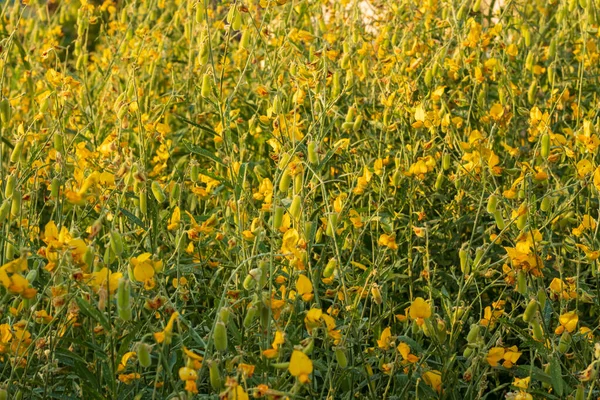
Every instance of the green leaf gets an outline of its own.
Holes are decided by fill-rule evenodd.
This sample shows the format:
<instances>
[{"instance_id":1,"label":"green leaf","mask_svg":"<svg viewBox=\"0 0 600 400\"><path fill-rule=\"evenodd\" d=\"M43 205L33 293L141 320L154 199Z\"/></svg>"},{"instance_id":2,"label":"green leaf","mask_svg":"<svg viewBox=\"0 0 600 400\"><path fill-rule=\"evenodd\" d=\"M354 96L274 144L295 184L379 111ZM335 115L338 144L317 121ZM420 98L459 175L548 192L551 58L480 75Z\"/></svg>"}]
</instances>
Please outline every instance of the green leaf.
<instances>
[{"instance_id":1,"label":"green leaf","mask_svg":"<svg viewBox=\"0 0 600 400\"><path fill-rule=\"evenodd\" d=\"M77 304L82 312L86 315L94 320L98 323L108 332L110 332L112 328L106 316L90 305L85 299L81 298L76 298Z\"/></svg>"},{"instance_id":2,"label":"green leaf","mask_svg":"<svg viewBox=\"0 0 600 400\"><path fill-rule=\"evenodd\" d=\"M213 153L207 150L194 145L188 142L182 142L183 146L190 152L210 159L224 166L226 165L222 159L218 157Z\"/></svg>"},{"instance_id":3,"label":"green leaf","mask_svg":"<svg viewBox=\"0 0 600 400\"><path fill-rule=\"evenodd\" d=\"M144 224L142 220L141 220L136 216L127 210L123 208L119 208L119 211L123 213L128 219L136 225L145 230L146 230L146 226Z\"/></svg>"},{"instance_id":4,"label":"green leaf","mask_svg":"<svg viewBox=\"0 0 600 400\"><path fill-rule=\"evenodd\" d=\"M562 377L562 371L560 363L557 358L553 356L550 362L549 372L552 379L551 383L555 392L559 396L563 396L564 387L564 383Z\"/></svg>"}]
</instances>

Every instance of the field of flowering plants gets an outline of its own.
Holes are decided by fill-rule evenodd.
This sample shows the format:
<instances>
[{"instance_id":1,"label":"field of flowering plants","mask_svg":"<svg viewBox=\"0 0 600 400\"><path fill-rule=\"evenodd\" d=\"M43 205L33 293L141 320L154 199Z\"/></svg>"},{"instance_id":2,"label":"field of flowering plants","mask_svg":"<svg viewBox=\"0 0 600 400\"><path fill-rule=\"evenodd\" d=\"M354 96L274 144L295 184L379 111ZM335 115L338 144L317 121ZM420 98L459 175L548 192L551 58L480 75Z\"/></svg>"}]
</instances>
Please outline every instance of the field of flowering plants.
<instances>
[{"instance_id":1,"label":"field of flowering plants","mask_svg":"<svg viewBox=\"0 0 600 400\"><path fill-rule=\"evenodd\" d=\"M0 10L0 399L401 399L597 399L600 395L600 240L598 236L600 205L600 0L352 0L4 0Z\"/></svg>"}]
</instances>

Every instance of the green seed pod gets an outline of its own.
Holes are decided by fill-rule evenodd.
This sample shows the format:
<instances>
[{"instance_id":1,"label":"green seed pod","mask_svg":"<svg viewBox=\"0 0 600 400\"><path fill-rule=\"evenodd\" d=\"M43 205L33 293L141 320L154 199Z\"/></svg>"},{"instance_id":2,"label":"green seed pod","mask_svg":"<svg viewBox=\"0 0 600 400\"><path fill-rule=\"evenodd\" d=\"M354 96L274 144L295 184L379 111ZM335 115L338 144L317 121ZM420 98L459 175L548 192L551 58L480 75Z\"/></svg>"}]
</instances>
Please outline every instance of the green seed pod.
<instances>
[{"instance_id":1,"label":"green seed pod","mask_svg":"<svg viewBox=\"0 0 600 400\"><path fill-rule=\"evenodd\" d=\"M283 362L281 363L271 363L270 365L275 368L281 370L287 370L289 367L290 363L288 362Z\"/></svg>"},{"instance_id":2,"label":"green seed pod","mask_svg":"<svg viewBox=\"0 0 600 400\"><path fill-rule=\"evenodd\" d=\"M522 318L524 322L528 322L532 321L532 320L535 315L538 308L538 303L535 299L531 299L526 308Z\"/></svg>"},{"instance_id":3,"label":"green seed pod","mask_svg":"<svg viewBox=\"0 0 600 400\"><path fill-rule=\"evenodd\" d=\"M293 199L290 207L289 212L292 218L295 220L299 219L299 218L301 214L301 198L299 195L295 195Z\"/></svg>"},{"instance_id":4,"label":"green seed pod","mask_svg":"<svg viewBox=\"0 0 600 400\"><path fill-rule=\"evenodd\" d=\"M299 193L302 192L303 188L303 177L304 177L302 173L299 173L294 176L294 183L293 181L294 187L294 191L295 193Z\"/></svg>"},{"instance_id":5,"label":"green seed pod","mask_svg":"<svg viewBox=\"0 0 600 400\"><path fill-rule=\"evenodd\" d=\"M250 45L250 30L251 29L247 28L243 31L240 41L240 48L245 49L249 49Z\"/></svg>"},{"instance_id":6,"label":"green seed pod","mask_svg":"<svg viewBox=\"0 0 600 400\"><path fill-rule=\"evenodd\" d=\"M469 332L467 335L467 339L468 343L475 343L479 337L480 328L480 324L472 324L470 328Z\"/></svg>"},{"instance_id":7,"label":"green seed pod","mask_svg":"<svg viewBox=\"0 0 600 400\"><path fill-rule=\"evenodd\" d=\"M59 133L55 133L53 142L54 144L54 149L58 152L62 153L64 150L64 138L63 134Z\"/></svg>"},{"instance_id":8,"label":"green seed pod","mask_svg":"<svg viewBox=\"0 0 600 400\"><path fill-rule=\"evenodd\" d=\"M470 275L470 266L468 262L468 256L467 251L462 248L459 251L459 256L461 272L466 275Z\"/></svg>"},{"instance_id":9,"label":"green seed pod","mask_svg":"<svg viewBox=\"0 0 600 400\"><path fill-rule=\"evenodd\" d=\"M204 1L198 1L196 5L195 19L196 23L200 24L204 21L205 17L205 8Z\"/></svg>"},{"instance_id":10,"label":"green seed pod","mask_svg":"<svg viewBox=\"0 0 600 400\"><path fill-rule=\"evenodd\" d=\"M556 41L554 37L550 42L550 44L548 50L548 58L554 58L556 55Z\"/></svg>"},{"instance_id":11,"label":"green seed pod","mask_svg":"<svg viewBox=\"0 0 600 400\"><path fill-rule=\"evenodd\" d=\"M346 70L350 68L350 55L348 54L344 54L341 59L340 61L340 65L341 69Z\"/></svg>"},{"instance_id":12,"label":"green seed pod","mask_svg":"<svg viewBox=\"0 0 600 400\"><path fill-rule=\"evenodd\" d=\"M21 209L21 201L22 199L21 194L19 190L14 190L12 197L11 208L11 215L14 217L18 216Z\"/></svg>"},{"instance_id":13,"label":"green seed pod","mask_svg":"<svg viewBox=\"0 0 600 400\"><path fill-rule=\"evenodd\" d=\"M312 353L314 349L314 339L313 337L309 337L301 342L301 343L304 347L302 348L302 352L307 355L313 354Z\"/></svg>"},{"instance_id":14,"label":"green seed pod","mask_svg":"<svg viewBox=\"0 0 600 400\"><path fill-rule=\"evenodd\" d=\"M141 214L141 215L146 216L147 214L147 194L145 190L140 190L139 197L139 207Z\"/></svg>"},{"instance_id":15,"label":"green seed pod","mask_svg":"<svg viewBox=\"0 0 600 400\"><path fill-rule=\"evenodd\" d=\"M8 392L5 388L1 388L0 391L0 400L7 400L8 398Z\"/></svg>"},{"instance_id":16,"label":"green seed pod","mask_svg":"<svg viewBox=\"0 0 600 400\"><path fill-rule=\"evenodd\" d=\"M147 368L151 366L152 362L150 351L151 351L151 347L148 345L144 343L139 343L136 348L137 352L138 362L142 368Z\"/></svg>"},{"instance_id":17,"label":"green seed pod","mask_svg":"<svg viewBox=\"0 0 600 400\"><path fill-rule=\"evenodd\" d=\"M332 80L332 97L336 97L340 94L341 90L341 78L340 74L338 70L336 70L333 75Z\"/></svg>"},{"instance_id":18,"label":"green seed pod","mask_svg":"<svg viewBox=\"0 0 600 400\"><path fill-rule=\"evenodd\" d=\"M87 268L92 268L95 254L94 253L94 248L92 245L88 246L87 245L86 251L84 254L83 259L84 263L89 267Z\"/></svg>"},{"instance_id":19,"label":"green seed pod","mask_svg":"<svg viewBox=\"0 0 600 400\"><path fill-rule=\"evenodd\" d=\"M26 276L27 281L31 284L32 283L34 283L38 276L38 270L36 266L35 268L30 270Z\"/></svg>"},{"instance_id":20,"label":"green seed pod","mask_svg":"<svg viewBox=\"0 0 600 400\"><path fill-rule=\"evenodd\" d=\"M0 206L0 223L4 222L8 215L10 210L12 201L9 199L5 199Z\"/></svg>"},{"instance_id":21,"label":"green seed pod","mask_svg":"<svg viewBox=\"0 0 600 400\"><path fill-rule=\"evenodd\" d=\"M545 308L546 302L546 293L544 289L543 288L539 290L537 294L537 299L539 303L541 311L542 310Z\"/></svg>"},{"instance_id":22,"label":"green seed pod","mask_svg":"<svg viewBox=\"0 0 600 400\"><path fill-rule=\"evenodd\" d=\"M585 390L583 385L579 385L576 390L574 398L574 400L584 400L585 398Z\"/></svg>"},{"instance_id":23,"label":"green seed pod","mask_svg":"<svg viewBox=\"0 0 600 400\"><path fill-rule=\"evenodd\" d=\"M212 88L211 78L209 74L205 73L202 78L201 92L201 96L205 98L209 97L211 93L211 86Z\"/></svg>"},{"instance_id":24,"label":"green seed pod","mask_svg":"<svg viewBox=\"0 0 600 400\"><path fill-rule=\"evenodd\" d=\"M496 225L499 230L503 230L505 227L505 223L500 210L497 210L494 214Z\"/></svg>"},{"instance_id":25,"label":"green seed pod","mask_svg":"<svg viewBox=\"0 0 600 400\"><path fill-rule=\"evenodd\" d=\"M498 199L496 195L494 194L492 194L488 199L488 201L486 209L488 213L493 214L497 211L497 207Z\"/></svg>"},{"instance_id":26,"label":"green seed pod","mask_svg":"<svg viewBox=\"0 0 600 400\"><path fill-rule=\"evenodd\" d=\"M245 317L243 322L244 328L249 329L252 325L256 316L258 309L253 303L251 306L247 308Z\"/></svg>"},{"instance_id":27,"label":"green seed pod","mask_svg":"<svg viewBox=\"0 0 600 400\"><path fill-rule=\"evenodd\" d=\"M131 308L130 289L130 285L127 279L122 278L118 283L117 292L117 308L120 319L121 318L124 320L131 320Z\"/></svg>"},{"instance_id":28,"label":"green seed pod","mask_svg":"<svg viewBox=\"0 0 600 400\"><path fill-rule=\"evenodd\" d=\"M526 59L525 66L526 70L532 70L534 62L534 53L533 51L529 51L527 56Z\"/></svg>"},{"instance_id":29,"label":"green seed pod","mask_svg":"<svg viewBox=\"0 0 600 400\"><path fill-rule=\"evenodd\" d=\"M595 4L594 4L593 0L587 0L586 9L586 14L588 18L588 21L589 25L597 25L596 7L599 5Z\"/></svg>"},{"instance_id":30,"label":"green seed pod","mask_svg":"<svg viewBox=\"0 0 600 400\"><path fill-rule=\"evenodd\" d=\"M565 353L569 350L572 340L572 336L569 332L565 330L562 334L560 338L558 346L558 350L559 352L564 354Z\"/></svg>"},{"instance_id":31,"label":"green seed pod","mask_svg":"<svg viewBox=\"0 0 600 400\"><path fill-rule=\"evenodd\" d=\"M444 321L440 319L438 319L436 329L436 334L437 338L440 343L445 343L445 342L447 338L447 334L446 325Z\"/></svg>"},{"instance_id":32,"label":"green seed pod","mask_svg":"<svg viewBox=\"0 0 600 400\"><path fill-rule=\"evenodd\" d=\"M276 95L273 100L272 106L272 110L274 114L278 114L282 113L282 108L281 101L278 95Z\"/></svg>"},{"instance_id":33,"label":"green seed pod","mask_svg":"<svg viewBox=\"0 0 600 400\"><path fill-rule=\"evenodd\" d=\"M534 319L530 324L532 328L532 335L535 341L542 341L544 338L544 334L541 326L539 322L540 321L538 321Z\"/></svg>"},{"instance_id":34,"label":"green seed pod","mask_svg":"<svg viewBox=\"0 0 600 400\"><path fill-rule=\"evenodd\" d=\"M222 385L222 381L220 376L220 372L218 367L218 363L214 361L213 361L209 363L209 373L210 383L213 390L218 391L221 389Z\"/></svg>"},{"instance_id":35,"label":"green seed pod","mask_svg":"<svg viewBox=\"0 0 600 400\"><path fill-rule=\"evenodd\" d=\"M151 189L153 194L155 198L158 203L162 203L166 200L166 196L162 188L158 182L157 181L153 181L151 185Z\"/></svg>"},{"instance_id":36,"label":"green seed pod","mask_svg":"<svg viewBox=\"0 0 600 400\"><path fill-rule=\"evenodd\" d=\"M232 24L232 29L237 31L241 29L243 21L242 18L242 13L240 12L236 9L236 14L235 12L234 18Z\"/></svg>"},{"instance_id":37,"label":"green seed pod","mask_svg":"<svg viewBox=\"0 0 600 400\"><path fill-rule=\"evenodd\" d=\"M465 17L467 13L467 2L465 2L459 9L456 17L458 21L462 21Z\"/></svg>"},{"instance_id":38,"label":"green seed pod","mask_svg":"<svg viewBox=\"0 0 600 400\"><path fill-rule=\"evenodd\" d=\"M554 68L550 66L548 66L547 71L547 75L548 81L551 86L554 86L554 79L555 77Z\"/></svg>"},{"instance_id":39,"label":"green seed pod","mask_svg":"<svg viewBox=\"0 0 600 400\"><path fill-rule=\"evenodd\" d=\"M354 76L352 68L350 68L346 71L345 82L345 88L348 90L352 88L354 83Z\"/></svg>"},{"instance_id":40,"label":"green seed pod","mask_svg":"<svg viewBox=\"0 0 600 400\"><path fill-rule=\"evenodd\" d=\"M15 163L19 161L22 153L24 142L23 138L22 140L17 141L17 142L11 153L10 159L11 163Z\"/></svg>"},{"instance_id":41,"label":"green seed pod","mask_svg":"<svg viewBox=\"0 0 600 400\"><path fill-rule=\"evenodd\" d=\"M245 290L249 290L253 288L254 287L256 282L252 275L248 274L245 278L243 282L243 286Z\"/></svg>"},{"instance_id":42,"label":"green seed pod","mask_svg":"<svg viewBox=\"0 0 600 400\"><path fill-rule=\"evenodd\" d=\"M353 126L353 128L352 128L354 132L358 132L359 131L363 121L363 117L362 114L359 114L354 121Z\"/></svg>"},{"instance_id":43,"label":"green seed pod","mask_svg":"<svg viewBox=\"0 0 600 400\"><path fill-rule=\"evenodd\" d=\"M443 182L443 180L444 176L443 171L440 171L437 176L436 179L434 186L434 188L437 192L438 191L441 189Z\"/></svg>"},{"instance_id":44,"label":"green seed pod","mask_svg":"<svg viewBox=\"0 0 600 400\"><path fill-rule=\"evenodd\" d=\"M120 256L123 252L124 249L122 236L121 236L119 232L115 231L111 231L110 236L110 246L115 255Z\"/></svg>"},{"instance_id":45,"label":"green seed pod","mask_svg":"<svg viewBox=\"0 0 600 400\"><path fill-rule=\"evenodd\" d=\"M59 178L55 177L54 177L51 182L51 187L50 185L51 191L50 189L50 194L52 198L56 199L59 197L60 191L60 182Z\"/></svg>"},{"instance_id":46,"label":"green seed pod","mask_svg":"<svg viewBox=\"0 0 600 400\"><path fill-rule=\"evenodd\" d=\"M442 161L442 166L445 171L449 169L451 165L451 158L450 154L444 154Z\"/></svg>"},{"instance_id":47,"label":"green seed pod","mask_svg":"<svg viewBox=\"0 0 600 400\"><path fill-rule=\"evenodd\" d=\"M526 274L523 270L519 270L518 274L517 275L517 290L519 294L525 295L527 292L527 283Z\"/></svg>"},{"instance_id":48,"label":"green seed pod","mask_svg":"<svg viewBox=\"0 0 600 400\"><path fill-rule=\"evenodd\" d=\"M117 288L117 315L124 321L131 321L133 317L133 313L131 312L131 308L129 296L129 284L126 284L122 290L119 282L119 288ZM124 293L119 296L119 289ZM126 300L121 300L121 305L118 298L124 299Z\"/></svg>"},{"instance_id":49,"label":"green seed pod","mask_svg":"<svg viewBox=\"0 0 600 400\"><path fill-rule=\"evenodd\" d=\"M4 194L7 199L11 198L14 192L16 185L17 180L15 175L11 175L7 178L6 183L5 190Z\"/></svg>"},{"instance_id":50,"label":"green seed pod","mask_svg":"<svg viewBox=\"0 0 600 400\"><path fill-rule=\"evenodd\" d=\"M433 73L431 69L429 68L428 68L425 73L424 79L425 85L430 88L433 81Z\"/></svg>"},{"instance_id":51,"label":"green seed pod","mask_svg":"<svg viewBox=\"0 0 600 400\"><path fill-rule=\"evenodd\" d=\"M326 278L330 278L333 274L338 264L336 259L332 257L326 265L323 271L323 277Z\"/></svg>"},{"instance_id":52,"label":"green seed pod","mask_svg":"<svg viewBox=\"0 0 600 400\"><path fill-rule=\"evenodd\" d=\"M229 323L229 321L231 313L231 309L227 307L222 307L219 311L219 319L221 323L222 321L225 325Z\"/></svg>"},{"instance_id":53,"label":"green seed pod","mask_svg":"<svg viewBox=\"0 0 600 400\"><path fill-rule=\"evenodd\" d=\"M335 213L333 213L329 215L326 233L328 236L333 237L334 235L335 230L337 226L338 215Z\"/></svg>"},{"instance_id":54,"label":"green seed pod","mask_svg":"<svg viewBox=\"0 0 600 400\"><path fill-rule=\"evenodd\" d=\"M475 257L473 261L473 268L477 268L480 267L481 261L484 253L484 249L482 247L478 247L475 252Z\"/></svg>"},{"instance_id":55,"label":"green seed pod","mask_svg":"<svg viewBox=\"0 0 600 400\"><path fill-rule=\"evenodd\" d=\"M541 149L540 153L542 158L547 159L548 155L549 155L550 145L550 137L548 133L544 133L541 138Z\"/></svg>"},{"instance_id":56,"label":"green seed pod","mask_svg":"<svg viewBox=\"0 0 600 400\"><path fill-rule=\"evenodd\" d=\"M521 32L525 43L526 48L531 46L531 33L529 29L524 24L521 28Z\"/></svg>"},{"instance_id":57,"label":"green seed pod","mask_svg":"<svg viewBox=\"0 0 600 400\"><path fill-rule=\"evenodd\" d=\"M341 369L345 369L348 365L348 359L346 353L344 349L340 347L336 347L335 352L335 354L336 360Z\"/></svg>"},{"instance_id":58,"label":"green seed pod","mask_svg":"<svg viewBox=\"0 0 600 400\"><path fill-rule=\"evenodd\" d=\"M534 104L535 102L535 97L537 93L537 81L534 79L533 79L527 92L527 97L529 104Z\"/></svg>"},{"instance_id":59,"label":"green seed pod","mask_svg":"<svg viewBox=\"0 0 600 400\"><path fill-rule=\"evenodd\" d=\"M213 339L215 347L218 351L222 352L226 350L228 345L227 330L226 325L220 321L216 323L213 334Z\"/></svg>"},{"instance_id":60,"label":"green seed pod","mask_svg":"<svg viewBox=\"0 0 600 400\"><path fill-rule=\"evenodd\" d=\"M345 122L353 122L355 118L355 107L351 106L352 107L349 107L345 118Z\"/></svg>"},{"instance_id":61,"label":"green seed pod","mask_svg":"<svg viewBox=\"0 0 600 400\"><path fill-rule=\"evenodd\" d=\"M517 219L517 227L519 230L523 230L525 228L527 221L527 213L523 213L525 214L519 216Z\"/></svg>"},{"instance_id":62,"label":"green seed pod","mask_svg":"<svg viewBox=\"0 0 600 400\"><path fill-rule=\"evenodd\" d=\"M472 10L474 13L478 13L480 10L481 4L481 0L475 0L474 4L473 2Z\"/></svg>"},{"instance_id":63,"label":"green seed pod","mask_svg":"<svg viewBox=\"0 0 600 400\"><path fill-rule=\"evenodd\" d=\"M292 177L287 169L285 170L284 170L281 176L279 183L279 191L283 193L287 192L290 186Z\"/></svg>"},{"instance_id":64,"label":"green seed pod","mask_svg":"<svg viewBox=\"0 0 600 400\"><path fill-rule=\"evenodd\" d=\"M6 242L5 249L5 258L8 260L13 260L17 252L17 250L15 246L10 242Z\"/></svg>"},{"instance_id":65,"label":"green seed pod","mask_svg":"<svg viewBox=\"0 0 600 400\"><path fill-rule=\"evenodd\" d=\"M0 102L0 120L2 124L0 124L6 126L9 124L11 117L11 107L8 99L7 98L3 98Z\"/></svg>"},{"instance_id":66,"label":"green seed pod","mask_svg":"<svg viewBox=\"0 0 600 400\"><path fill-rule=\"evenodd\" d=\"M353 129L353 122L344 122L341 126L341 130L344 131L349 131Z\"/></svg>"},{"instance_id":67,"label":"green seed pod","mask_svg":"<svg viewBox=\"0 0 600 400\"><path fill-rule=\"evenodd\" d=\"M463 352L463 356L464 358L468 358L472 355L473 351L473 349L471 347L467 346Z\"/></svg>"},{"instance_id":68,"label":"green seed pod","mask_svg":"<svg viewBox=\"0 0 600 400\"><path fill-rule=\"evenodd\" d=\"M179 202L180 198L181 191L181 187L178 183L174 183L172 186L169 197L170 204L173 205L177 204Z\"/></svg>"},{"instance_id":69,"label":"green seed pod","mask_svg":"<svg viewBox=\"0 0 600 400\"><path fill-rule=\"evenodd\" d=\"M275 209L273 220L273 226L276 230L280 228L282 224L284 212L285 212L285 208L280 206L276 206Z\"/></svg>"},{"instance_id":70,"label":"green seed pod","mask_svg":"<svg viewBox=\"0 0 600 400\"><path fill-rule=\"evenodd\" d=\"M312 141L310 142L309 142L307 146L308 152L308 159L310 163L314 165L318 164L318 156L316 150L316 142Z\"/></svg>"}]
</instances>

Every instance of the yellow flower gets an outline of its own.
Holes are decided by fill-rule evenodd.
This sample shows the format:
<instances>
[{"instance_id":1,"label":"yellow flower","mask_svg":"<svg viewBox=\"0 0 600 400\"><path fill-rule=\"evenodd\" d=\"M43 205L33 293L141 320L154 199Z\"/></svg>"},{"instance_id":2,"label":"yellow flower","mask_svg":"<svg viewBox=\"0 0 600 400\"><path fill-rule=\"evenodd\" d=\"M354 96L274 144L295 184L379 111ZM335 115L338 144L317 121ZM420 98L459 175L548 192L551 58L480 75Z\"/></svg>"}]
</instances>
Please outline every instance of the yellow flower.
<instances>
[{"instance_id":1,"label":"yellow flower","mask_svg":"<svg viewBox=\"0 0 600 400\"><path fill-rule=\"evenodd\" d=\"M532 377L519 378L515 377L513 382L513 386L514 386L521 389L527 389L529 385L531 378Z\"/></svg>"},{"instance_id":2,"label":"yellow flower","mask_svg":"<svg viewBox=\"0 0 600 400\"><path fill-rule=\"evenodd\" d=\"M119 372L123 371L127 366L127 363L130 358L136 355L136 352L126 352L122 357L122 358L117 370Z\"/></svg>"},{"instance_id":3,"label":"yellow flower","mask_svg":"<svg viewBox=\"0 0 600 400\"><path fill-rule=\"evenodd\" d=\"M313 364L309 357L301 351L297 350L294 350L291 357L290 362L288 369L291 375L297 377L301 383L305 383L309 381L309 376L313 371Z\"/></svg>"},{"instance_id":4,"label":"yellow flower","mask_svg":"<svg viewBox=\"0 0 600 400\"><path fill-rule=\"evenodd\" d=\"M499 361L504 357L505 350L501 347L492 347L488 352L486 359L490 366L494 367L498 366Z\"/></svg>"},{"instance_id":5,"label":"yellow flower","mask_svg":"<svg viewBox=\"0 0 600 400\"><path fill-rule=\"evenodd\" d=\"M417 297L412 303L409 309L409 314L411 318L416 321L419 326L423 325L425 319L428 319L432 314L430 306L423 298Z\"/></svg>"},{"instance_id":6,"label":"yellow flower","mask_svg":"<svg viewBox=\"0 0 600 400\"><path fill-rule=\"evenodd\" d=\"M145 283L146 289L150 288L154 286L153 284L155 272L161 271L163 265L161 260L155 261L151 260L151 253L144 253L136 257L131 258L130 262L133 267L133 274L136 280L136 281Z\"/></svg>"},{"instance_id":7,"label":"yellow flower","mask_svg":"<svg viewBox=\"0 0 600 400\"><path fill-rule=\"evenodd\" d=\"M242 386L238 385L237 385L229 391L228 396L227 395L228 400L249 400L249 397Z\"/></svg>"},{"instance_id":8,"label":"yellow flower","mask_svg":"<svg viewBox=\"0 0 600 400\"><path fill-rule=\"evenodd\" d=\"M555 333L558 334L562 334L566 328L568 333L572 333L576 329L578 322L578 316L576 311L569 311L571 312L564 313L559 316L559 321L560 325L556 328Z\"/></svg>"},{"instance_id":9,"label":"yellow flower","mask_svg":"<svg viewBox=\"0 0 600 400\"><path fill-rule=\"evenodd\" d=\"M180 224L181 218L181 212L179 207L177 205L174 210L171 217L170 218L169 223L167 227L168 230L174 230L178 228Z\"/></svg>"},{"instance_id":10,"label":"yellow flower","mask_svg":"<svg viewBox=\"0 0 600 400\"><path fill-rule=\"evenodd\" d=\"M419 359L420 358L413 354L411 354L411 350L408 344L401 342L397 347L398 352L400 353L404 361L406 361L409 363L416 363Z\"/></svg>"},{"instance_id":11,"label":"yellow flower","mask_svg":"<svg viewBox=\"0 0 600 400\"><path fill-rule=\"evenodd\" d=\"M299 239L299 235L296 229L291 228L287 230L284 234L282 242L281 253L284 254L288 257L297 253L296 247L298 243Z\"/></svg>"},{"instance_id":12,"label":"yellow flower","mask_svg":"<svg viewBox=\"0 0 600 400\"><path fill-rule=\"evenodd\" d=\"M518 350L517 346L513 346L506 349L505 349L503 366L506 368L511 368L517 361L520 357L522 353L518 351Z\"/></svg>"},{"instance_id":13,"label":"yellow flower","mask_svg":"<svg viewBox=\"0 0 600 400\"><path fill-rule=\"evenodd\" d=\"M181 367L179 370L179 376L182 381L193 380L195 381L197 378L197 373L194 369L186 367Z\"/></svg>"},{"instance_id":14,"label":"yellow flower","mask_svg":"<svg viewBox=\"0 0 600 400\"><path fill-rule=\"evenodd\" d=\"M112 272L107 268L105 267L100 270L93 272L90 274L84 275L84 279L85 278L89 279L89 285L97 292L100 288L104 288L112 294L117 290L119 281L124 275L120 272Z\"/></svg>"},{"instance_id":15,"label":"yellow flower","mask_svg":"<svg viewBox=\"0 0 600 400\"><path fill-rule=\"evenodd\" d=\"M578 162L576 166L577 171L578 175L579 178L583 178L585 177L594 170L592 163L588 160L587 159L583 159Z\"/></svg>"},{"instance_id":16,"label":"yellow flower","mask_svg":"<svg viewBox=\"0 0 600 400\"><path fill-rule=\"evenodd\" d=\"M309 333L310 333L312 329L318 326L319 326L320 321L323 314L322 310L318 308L311 308L307 313L304 320L307 329Z\"/></svg>"},{"instance_id":17,"label":"yellow flower","mask_svg":"<svg viewBox=\"0 0 600 400\"><path fill-rule=\"evenodd\" d=\"M141 377L139 373L132 373L128 374L120 374L118 377L119 381L125 384L130 384L135 380L140 378Z\"/></svg>"},{"instance_id":18,"label":"yellow flower","mask_svg":"<svg viewBox=\"0 0 600 400\"><path fill-rule=\"evenodd\" d=\"M382 332L379 340L377 340L378 347L382 349L386 350L390 347L391 343L391 328L387 326Z\"/></svg>"},{"instance_id":19,"label":"yellow flower","mask_svg":"<svg viewBox=\"0 0 600 400\"><path fill-rule=\"evenodd\" d=\"M433 388L436 392L440 393L442 389L442 376L440 371L436 370L432 370L426 372L422 375L424 382L429 386Z\"/></svg>"},{"instance_id":20,"label":"yellow flower","mask_svg":"<svg viewBox=\"0 0 600 400\"><path fill-rule=\"evenodd\" d=\"M159 343L170 344L171 340L174 322L179 316L179 312L174 312L171 316L168 322L163 331L154 333L155 340Z\"/></svg>"},{"instance_id":21,"label":"yellow flower","mask_svg":"<svg viewBox=\"0 0 600 400\"><path fill-rule=\"evenodd\" d=\"M314 297L313 290L313 286L309 278L304 275L299 275L299 276L296 282L296 289L298 294L301 295L304 301L310 301Z\"/></svg>"},{"instance_id":22,"label":"yellow flower","mask_svg":"<svg viewBox=\"0 0 600 400\"><path fill-rule=\"evenodd\" d=\"M382 234L379 239L378 241L378 245L387 247L392 250L397 250L398 246L395 241L395 234L390 235L384 234Z\"/></svg>"}]
</instances>

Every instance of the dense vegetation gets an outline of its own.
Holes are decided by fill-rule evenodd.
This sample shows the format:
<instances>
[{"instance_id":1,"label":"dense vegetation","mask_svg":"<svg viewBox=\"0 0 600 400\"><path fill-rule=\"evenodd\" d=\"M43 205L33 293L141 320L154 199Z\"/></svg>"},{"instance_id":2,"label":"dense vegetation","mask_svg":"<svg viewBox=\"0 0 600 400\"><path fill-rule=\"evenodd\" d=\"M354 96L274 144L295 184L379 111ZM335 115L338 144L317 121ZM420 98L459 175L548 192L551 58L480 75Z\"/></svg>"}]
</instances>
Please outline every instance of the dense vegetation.
<instances>
[{"instance_id":1,"label":"dense vegetation","mask_svg":"<svg viewBox=\"0 0 600 400\"><path fill-rule=\"evenodd\" d=\"M262 0L258 1L160 0L9 0L0 3L0 398L174 399L178 398L469 399L598 398L600 288L599 275L600 105L599 0L513 0L494 7L477 0L371 1Z\"/></svg>"}]
</instances>

